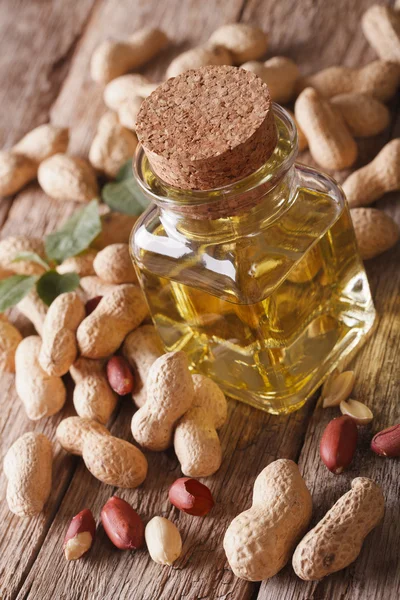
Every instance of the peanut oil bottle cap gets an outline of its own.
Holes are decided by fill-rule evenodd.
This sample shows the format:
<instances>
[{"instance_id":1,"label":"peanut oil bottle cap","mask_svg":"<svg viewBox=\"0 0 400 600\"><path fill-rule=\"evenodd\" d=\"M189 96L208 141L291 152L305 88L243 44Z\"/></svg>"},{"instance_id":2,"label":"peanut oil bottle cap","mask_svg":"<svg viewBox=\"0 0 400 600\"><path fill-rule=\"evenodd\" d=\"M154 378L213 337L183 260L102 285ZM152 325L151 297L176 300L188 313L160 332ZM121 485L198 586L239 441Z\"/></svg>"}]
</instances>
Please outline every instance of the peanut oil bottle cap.
<instances>
[{"instance_id":1,"label":"peanut oil bottle cap","mask_svg":"<svg viewBox=\"0 0 400 600\"><path fill-rule=\"evenodd\" d=\"M262 166L272 154L277 143L277 134L268 87L260 78L246 70L229 66L207 66L196 70L190 70L163 83L144 101L138 115L136 132L153 170L164 182L177 188L191 190L210 190L230 184L247 176Z\"/></svg>"}]
</instances>

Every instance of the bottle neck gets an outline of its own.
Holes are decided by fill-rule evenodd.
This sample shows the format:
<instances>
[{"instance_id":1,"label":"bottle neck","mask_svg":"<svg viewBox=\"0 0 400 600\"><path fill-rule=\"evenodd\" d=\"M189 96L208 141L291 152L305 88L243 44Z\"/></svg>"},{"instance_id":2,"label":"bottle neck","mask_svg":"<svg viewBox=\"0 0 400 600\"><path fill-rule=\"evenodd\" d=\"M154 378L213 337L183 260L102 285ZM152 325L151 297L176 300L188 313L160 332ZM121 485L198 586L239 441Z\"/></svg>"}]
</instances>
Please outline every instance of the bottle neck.
<instances>
[{"instance_id":1,"label":"bottle neck","mask_svg":"<svg viewBox=\"0 0 400 600\"><path fill-rule=\"evenodd\" d=\"M188 223L192 221L218 222L218 227L222 226L224 221L234 220L242 224L252 222L256 219L273 219L277 212L281 211L283 205L289 203L293 194L295 171L292 167L297 153L297 134L295 126L289 114L278 105L274 105L274 113L278 139L275 150L264 165L250 176L224 187L205 191L183 190L168 185L155 175L142 148L138 148L134 165L134 171L139 185L147 197L157 204L166 223L177 223L183 220Z\"/></svg>"},{"instance_id":2,"label":"bottle neck","mask_svg":"<svg viewBox=\"0 0 400 600\"><path fill-rule=\"evenodd\" d=\"M273 187L269 186L260 186L254 194L249 199L246 210L241 210L237 212L226 212L221 216L215 215L206 219L193 218L193 212L186 213L172 209L168 206L159 206L159 217L163 227L170 237L175 237L181 235L186 238L211 239L223 238L225 242L229 240L230 236L249 235L278 219L282 213L290 207L296 196L297 184L296 169L292 166Z\"/></svg>"}]
</instances>

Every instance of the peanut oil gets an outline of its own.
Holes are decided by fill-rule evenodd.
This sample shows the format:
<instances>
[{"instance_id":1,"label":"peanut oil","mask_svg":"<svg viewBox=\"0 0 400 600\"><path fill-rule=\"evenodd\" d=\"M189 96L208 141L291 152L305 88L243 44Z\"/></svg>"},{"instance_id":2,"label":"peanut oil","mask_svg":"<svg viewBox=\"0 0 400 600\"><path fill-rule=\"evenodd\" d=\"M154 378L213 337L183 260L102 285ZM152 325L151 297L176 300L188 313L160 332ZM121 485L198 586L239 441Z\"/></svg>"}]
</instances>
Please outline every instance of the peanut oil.
<instances>
[{"instance_id":1,"label":"peanut oil","mask_svg":"<svg viewBox=\"0 0 400 600\"><path fill-rule=\"evenodd\" d=\"M278 141L275 151L261 170L230 188L206 195L179 191L166 185L155 176L143 151L138 152L136 167L137 177L145 193L156 202L138 222L133 234L131 248L153 320L167 351L182 350L186 352L193 370L210 376L232 397L275 414L289 413L299 408L334 368L353 352L373 325L375 313L363 264L359 256L349 211L340 188L329 178L307 167L293 164L297 143L283 110L275 106ZM225 193L245 196L250 191L259 190L259 197L245 211L207 219L192 218L189 210L179 210L207 202L223 202Z\"/></svg>"}]
</instances>

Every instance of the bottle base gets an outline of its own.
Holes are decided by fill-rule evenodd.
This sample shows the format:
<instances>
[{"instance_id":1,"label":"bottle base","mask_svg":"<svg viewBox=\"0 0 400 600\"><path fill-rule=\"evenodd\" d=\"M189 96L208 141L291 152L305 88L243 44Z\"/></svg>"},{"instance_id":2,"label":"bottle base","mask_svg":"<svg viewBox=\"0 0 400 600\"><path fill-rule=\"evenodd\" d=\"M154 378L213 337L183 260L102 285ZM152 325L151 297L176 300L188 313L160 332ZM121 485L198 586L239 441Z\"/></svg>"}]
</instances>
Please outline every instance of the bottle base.
<instances>
[{"instance_id":1,"label":"bottle base","mask_svg":"<svg viewBox=\"0 0 400 600\"><path fill-rule=\"evenodd\" d=\"M242 389L232 386L228 382L221 380L213 373L212 377L216 380L227 396L269 413L277 415L289 414L300 409L306 402L318 389L336 368L343 368L352 360L372 334L377 324L378 319L374 308L371 302L371 308L364 313L364 320L356 325L352 322L351 327L335 344L325 361L319 363L318 367L296 384L291 393L281 394L275 390L269 393L255 393L247 389ZM324 327L330 318L329 317L311 324L311 332L314 336L314 343L319 336L326 343L327 332ZM203 372L201 368L196 370Z\"/></svg>"}]
</instances>

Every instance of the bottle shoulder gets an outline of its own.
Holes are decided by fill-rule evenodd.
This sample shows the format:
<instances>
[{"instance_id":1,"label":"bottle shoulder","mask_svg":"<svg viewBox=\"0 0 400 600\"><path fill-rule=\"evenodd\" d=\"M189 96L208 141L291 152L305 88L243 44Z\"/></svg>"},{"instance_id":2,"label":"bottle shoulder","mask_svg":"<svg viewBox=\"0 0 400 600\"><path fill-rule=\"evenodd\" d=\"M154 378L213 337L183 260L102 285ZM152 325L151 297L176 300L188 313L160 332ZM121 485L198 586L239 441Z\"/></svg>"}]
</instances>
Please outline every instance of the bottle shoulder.
<instances>
[{"instance_id":1,"label":"bottle shoulder","mask_svg":"<svg viewBox=\"0 0 400 600\"><path fill-rule=\"evenodd\" d=\"M252 223L250 217L244 218L246 227L241 227L240 218L224 219L222 223L201 220L186 227L184 219L171 220L155 206L149 208L137 223L132 240L132 251L140 269L146 269L156 274L218 294L237 302L245 302L249 295L266 297L336 221L342 212L345 205L343 193L331 178L302 165L296 165L297 184L293 201L287 204L277 218L272 220L259 218Z\"/></svg>"},{"instance_id":2,"label":"bottle shoulder","mask_svg":"<svg viewBox=\"0 0 400 600\"><path fill-rule=\"evenodd\" d=\"M305 165L296 164L296 188L293 194L293 200L286 205L282 204L282 209L272 217L268 214L263 214L262 207L254 216L250 213L242 217L238 216L214 220L188 220L179 216L174 217L153 204L138 218L132 237L132 248L135 254L143 249L157 251L158 246L163 251L169 245L176 250L173 254L177 255L183 248L226 244L232 241L247 238L255 238L267 231L270 239L276 230L286 231L288 240L293 236L297 237L299 231L308 230L310 235L309 243L312 244L314 236L324 232L338 217L346 203L343 192L336 182L329 176ZM285 236L281 235L281 242L285 243Z\"/></svg>"}]
</instances>

